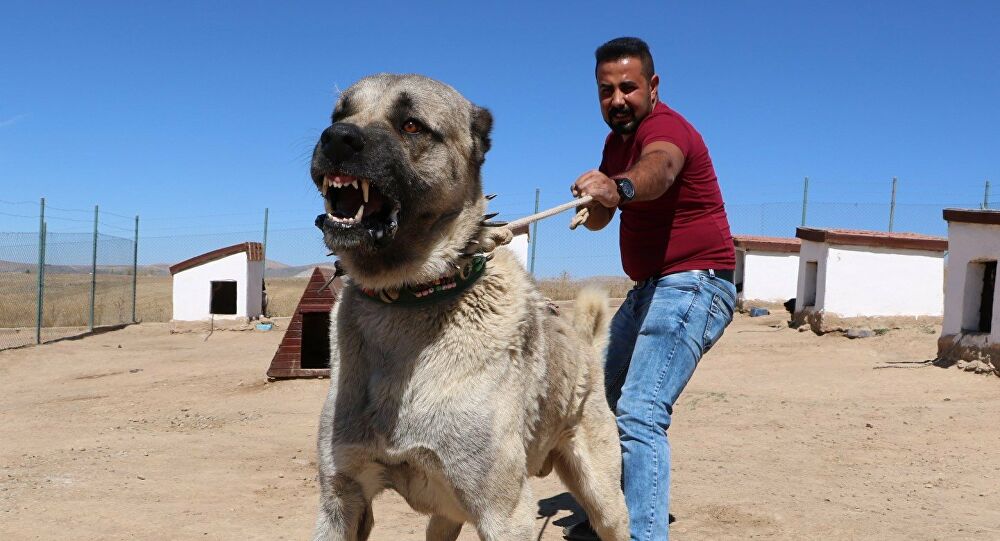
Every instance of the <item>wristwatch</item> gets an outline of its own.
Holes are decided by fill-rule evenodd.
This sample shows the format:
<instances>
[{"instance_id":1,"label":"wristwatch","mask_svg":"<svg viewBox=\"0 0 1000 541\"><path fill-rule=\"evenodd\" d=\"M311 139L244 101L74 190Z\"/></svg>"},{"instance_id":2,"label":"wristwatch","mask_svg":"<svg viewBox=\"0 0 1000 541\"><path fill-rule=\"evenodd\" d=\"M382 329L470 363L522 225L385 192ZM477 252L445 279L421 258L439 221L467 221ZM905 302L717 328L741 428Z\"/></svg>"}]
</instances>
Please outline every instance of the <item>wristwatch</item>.
<instances>
[{"instance_id":1,"label":"wristwatch","mask_svg":"<svg viewBox=\"0 0 1000 541\"><path fill-rule=\"evenodd\" d=\"M635 189L632 182L629 178L623 177L614 179L617 186L617 191L621 199L620 203L625 203L634 199L635 195Z\"/></svg>"}]
</instances>

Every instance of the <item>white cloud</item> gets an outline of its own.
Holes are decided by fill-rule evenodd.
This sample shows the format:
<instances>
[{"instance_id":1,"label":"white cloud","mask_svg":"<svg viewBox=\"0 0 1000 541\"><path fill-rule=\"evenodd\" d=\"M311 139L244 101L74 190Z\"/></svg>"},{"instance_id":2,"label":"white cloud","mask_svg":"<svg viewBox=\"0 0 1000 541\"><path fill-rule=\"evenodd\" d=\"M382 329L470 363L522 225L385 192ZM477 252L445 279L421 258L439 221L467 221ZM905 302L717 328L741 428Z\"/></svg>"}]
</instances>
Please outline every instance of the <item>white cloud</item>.
<instances>
[{"instance_id":1,"label":"white cloud","mask_svg":"<svg viewBox=\"0 0 1000 541\"><path fill-rule=\"evenodd\" d=\"M0 119L0 128L7 127L13 125L23 119L29 115L24 114L20 114L9 118Z\"/></svg>"}]
</instances>

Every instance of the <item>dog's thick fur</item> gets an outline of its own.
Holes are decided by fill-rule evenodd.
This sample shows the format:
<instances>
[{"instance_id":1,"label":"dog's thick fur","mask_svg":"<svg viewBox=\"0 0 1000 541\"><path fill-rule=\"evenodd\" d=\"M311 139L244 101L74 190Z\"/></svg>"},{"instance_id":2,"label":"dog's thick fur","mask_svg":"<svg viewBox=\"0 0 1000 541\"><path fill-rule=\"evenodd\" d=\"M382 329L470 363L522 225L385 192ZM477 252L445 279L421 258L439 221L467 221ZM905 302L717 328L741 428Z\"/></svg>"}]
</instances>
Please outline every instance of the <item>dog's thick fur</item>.
<instances>
[{"instance_id":1,"label":"dog's thick fur","mask_svg":"<svg viewBox=\"0 0 1000 541\"><path fill-rule=\"evenodd\" d=\"M492 121L489 112L470 103L451 87L421 76L379 75L361 80L342 94L333 113L334 123L314 151L311 175L321 191L331 174L367 179L398 210L398 222L386 227L376 217L349 228L320 218L327 245L337 253L349 277L333 312L331 386L321 419L318 440L321 498L314 540L366 540L374 523L371 501L380 491L392 487L415 509L431 516L425 535L429 541L455 540L464 522L472 522L482 540L532 540L537 505L527 477L547 474L553 467L586 511L596 530L606 541L628 540L627 512L620 488L620 450L614 418L605 401L600 353L607 330L606 298L587 295L578 300L573 324L553 314L522 267L506 248L498 248L481 278L456 297L415 307L398 306L367 298L360 289L398 288L423 283L454 271L469 246L489 245L489 228L481 225L485 208L480 176ZM330 138L349 132L350 150L330 146ZM412 119L418 129L414 134L400 127Z\"/></svg>"}]
</instances>

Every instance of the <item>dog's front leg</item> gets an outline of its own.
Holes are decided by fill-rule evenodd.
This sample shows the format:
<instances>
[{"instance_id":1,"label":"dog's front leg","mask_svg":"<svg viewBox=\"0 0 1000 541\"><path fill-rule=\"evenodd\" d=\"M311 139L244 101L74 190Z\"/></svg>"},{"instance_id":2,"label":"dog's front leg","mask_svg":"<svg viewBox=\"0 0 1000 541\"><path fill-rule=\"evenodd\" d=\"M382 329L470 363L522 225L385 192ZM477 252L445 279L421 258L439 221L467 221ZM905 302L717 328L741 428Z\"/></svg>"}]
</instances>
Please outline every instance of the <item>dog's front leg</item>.
<instances>
[{"instance_id":1,"label":"dog's front leg","mask_svg":"<svg viewBox=\"0 0 1000 541\"><path fill-rule=\"evenodd\" d=\"M314 534L313 541L366 541L374 524L373 516L370 504L366 499L359 483L342 474L321 475L321 503Z\"/></svg>"},{"instance_id":2,"label":"dog's front leg","mask_svg":"<svg viewBox=\"0 0 1000 541\"><path fill-rule=\"evenodd\" d=\"M485 492L472 507L474 522L480 537L484 541L520 541L534 538L533 531L536 504L531 487L526 477L522 477L518 480L511 476L506 483L498 483Z\"/></svg>"}]
</instances>

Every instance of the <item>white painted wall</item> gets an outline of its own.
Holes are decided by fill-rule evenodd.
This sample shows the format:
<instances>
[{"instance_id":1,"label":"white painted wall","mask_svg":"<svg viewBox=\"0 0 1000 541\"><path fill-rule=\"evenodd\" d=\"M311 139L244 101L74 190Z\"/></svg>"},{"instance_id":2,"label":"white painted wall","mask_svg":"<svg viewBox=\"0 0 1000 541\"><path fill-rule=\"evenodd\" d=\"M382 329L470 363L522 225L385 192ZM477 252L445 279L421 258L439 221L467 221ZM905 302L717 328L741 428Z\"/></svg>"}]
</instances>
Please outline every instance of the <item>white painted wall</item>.
<instances>
[{"instance_id":1,"label":"white painted wall","mask_svg":"<svg viewBox=\"0 0 1000 541\"><path fill-rule=\"evenodd\" d=\"M516 235L513 239L507 246L515 255L525 269L528 269L528 250L529 244L528 239L528 235Z\"/></svg>"},{"instance_id":2,"label":"white painted wall","mask_svg":"<svg viewBox=\"0 0 1000 541\"><path fill-rule=\"evenodd\" d=\"M799 254L799 268L797 273L796 302L795 312L799 312L807 308L804 303L806 295L806 267L809 262L815 262L818 266L815 287L815 305L810 308L817 311L825 310L824 300L826 292L826 272L829 247L825 244L802 239Z\"/></svg>"},{"instance_id":3,"label":"white painted wall","mask_svg":"<svg viewBox=\"0 0 1000 541\"><path fill-rule=\"evenodd\" d=\"M982 285L982 269L973 263L1000 259L1000 226L959 222L949 222L949 242L948 269L945 290L945 305L942 335L956 335L973 320L978 320L979 304ZM1000 280L994 289L994 303L992 317L992 331L986 342L1000 344Z\"/></svg>"},{"instance_id":4,"label":"white painted wall","mask_svg":"<svg viewBox=\"0 0 1000 541\"><path fill-rule=\"evenodd\" d=\"M773 302L784 302L796 296L799 265L799 255L794 253L737 249L737 276L742 269L743 286L742 297L746 300L753 300Z\"/></svg>"},{"instance_id":5,"label":"white painted wall","mask_svg":"<svg viewBox=\"0 0 1000 541\"><path fill-rule=\"evenodd\" d=\"M263 261L248 261L247 252L240 252L179 272L173 276L173 319L180 321L197 321L210 319L211 281L235 280L237 284L237 313L233 315L215 315L215 319L255 318L261 316L261 298L263 267Z\"/></svg>"},{"instance_id":6,"label":"white painted wall","mask_svg":"<svg viewBox=\"0 0 1000 541\"><path fill-rule=\"evenodd\" d=\"M867 247L829 246L825 283L824 308L826 312L843 317L879 316L939 316L943 314L944 298L944 254L935 252Z\"/></svg>"}]
</instances>

